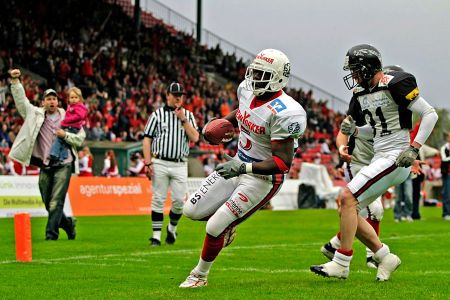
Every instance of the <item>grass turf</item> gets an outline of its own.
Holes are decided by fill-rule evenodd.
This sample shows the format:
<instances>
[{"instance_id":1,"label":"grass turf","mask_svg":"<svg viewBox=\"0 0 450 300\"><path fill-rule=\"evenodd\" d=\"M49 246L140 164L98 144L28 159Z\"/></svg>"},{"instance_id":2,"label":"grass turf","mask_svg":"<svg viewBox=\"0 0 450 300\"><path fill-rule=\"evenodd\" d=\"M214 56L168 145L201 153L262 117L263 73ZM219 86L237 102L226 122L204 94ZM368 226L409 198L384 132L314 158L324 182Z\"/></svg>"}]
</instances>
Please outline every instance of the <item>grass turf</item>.
<instances>
[{"instance_id":1,"label":"grass turf","mask_svg":"<svg viewBox=\"0 0 450 300\"><path fill-rule=\"evenodd\" d=\"M151 230L150 218L146 216L106 217L79 217L77 227L78 235L76 241L68 241L63 231L58 241L44 241L46 218L32 218L33 263L15 263L13 219L0 219L0 298L5 299L145 299L390 299L448 299L450 292L450 261L448 253L450 242L450 223L440 219L441 208L422 208L423 221L394 223L391 209L387 210L381 226L381 237L402 260L402 265L389 282L375 282L376 271L365 267L365 250L359 242L355 242L355 253L349 278L345 280L318 277L309 271L309 265L327 262L318 249L337 231L339 221L335 210L303 210L282 212L260 211L238 227L236 240L221 252L210 273L208 286L200 289L186 290L177 288L198 261L204 237L205 223L182 219L178 230L180 234L174 246L148 247L148 240Z\"/></svg>"}]
</instances>

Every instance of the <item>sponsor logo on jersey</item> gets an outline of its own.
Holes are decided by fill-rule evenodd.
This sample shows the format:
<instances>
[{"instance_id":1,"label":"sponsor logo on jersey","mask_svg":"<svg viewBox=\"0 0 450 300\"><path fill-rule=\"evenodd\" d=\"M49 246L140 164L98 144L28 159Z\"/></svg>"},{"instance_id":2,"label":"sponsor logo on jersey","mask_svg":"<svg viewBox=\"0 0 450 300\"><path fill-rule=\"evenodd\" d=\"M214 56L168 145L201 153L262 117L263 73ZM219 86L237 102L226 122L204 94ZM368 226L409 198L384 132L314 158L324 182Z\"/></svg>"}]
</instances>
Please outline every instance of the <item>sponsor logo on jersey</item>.
<instances>
[{"instance_id":1,"label":"sponsor logo on jersey","mask_svg":"<svg viewBox=\"0 0 450 300\"><path fill-rule=\"evenodd\" d=\"M288 127L288 132L291 134L296 134L300 132L301 128L300 124L297 122L293 122L295 123L291 123Z\"/></svg>"},{"instance_id":2,"label":"sponsor logo on jersey","mask_svg":"<svg viewBox=\"0 0 450 300\"><path fill-rule=\"evenodd\" d=\"M379 84L379 86L387 86L390 81L395 77L390 75L389 75L385 75L380 79Z\"/></svg>"},{"instance_id":3,"label":"sponsor logo on jersey","mask_svg":"<svg viewBox=\"0 0 450 300\"><path fill-rule=\"evenodd\" d=\"M240 128L240 130L249 135L252 133L245 127L241 125Z\"/></svg>"},{"instance_id":4,"label":"sponsor logo on jersey","mask_svg":"<svg viewBox=\"0 0 450 300\"><path fill-rule=\"evenodd\" d=\"M240 110L238 110L236 114L236 118L241 122L241 126L242 125L248 128L248 129L256 134L265 134L265 127L257 125L249 120L249 119L251 115L245 111L243 116Z\"/></svg>"},{"instance_id":5,"label":"sponsor logo on jersey","mask_svg":"<svg viewBox=\"0 0 450 300\"><path fill-rule=\"evenodd\" d=\"M407 94L405 98L410 101L414 100L419 94L419 90L417 86L414 90L413 90L408 94Z\"/></svg>"},{"instance_id":6,"label":"sponsor logo on jersey","mask_svg":"<svg viewBox=\"0 0 450 300\"><path fill-rule=\"evenodd\" d=\"M194 194L192 198L191 196L190 202L194 205L202 198L202 195L206 195L206 194L211 186L213 186L215 183L220 177L216 172L214 172L209 176L207 177L199 188Z\"/></svg>"},{"instance_id":7,"label":"sponsor logo on jersey","mask_svg":"<svg viewBox=\"0 0 450 300\"><path fill-rule=\"evenodd\" d=\"M384 107L388 106L391 102L390 98L388 96L385 91L380 91L372 94L370 94L358 97L358 99L361 105L362 110L379 107Z\"/></svg>"},{"instance_id":8,"label":"sponsor logo on jersey","mask_svg":"<svg viewBox=\"0 0 450 300\"><path fill-rule=\"evenodd\" d=\"M247 196L242 193L238 192L237 194L238 194L240 200L244 202L248 202L249 200Z\"/></svg>"},{"instance_id":9,"label":"sponsor logo on jersey","mask_svg":"<svg viewBox=\"0 0 450 300\"><path fill-rule=\"evenodd\" d=\"M243 212L240 206L233 200L228 200L230 201L225 202L225 204L230 211L237 217L239 217Z\"/></svg>"},{"instance_id":10,"label":"sponsor logo on jersey","mask_svg":"<svg viewBox=\"0 0 450 300\"><path fill-rule=\"evenodd\" d=\"M273 63L274 59L272 58L266 57L264 53L261 54L256 56L256 60L257 59L263 60L271 64Z\"/></svg>"},{"instance_id":11,"label":"sponsor logo on jersey","mask_svg":"<svg viewBox=\"0 0 450 300\"><path fill-rule=\"evenodd\" d=\"M276 99L272 101L266 106L272 111L273 114L276 114L286 109L287 108L285 104L279 99Z\"/></svg>"},{"instance_id":12,"label":"sponsor logo on jersey","mask_svg":"<svg viewBox=\"0 0 450 300\"><path fill-rule=\"evenodd\" d=\"M242 139L240 139L239 142L239 144L242 149L247 151L251 149L252 147L252 142L248 139L246 139L246 143L244 144Z\"/></svg>"}]
</instances>

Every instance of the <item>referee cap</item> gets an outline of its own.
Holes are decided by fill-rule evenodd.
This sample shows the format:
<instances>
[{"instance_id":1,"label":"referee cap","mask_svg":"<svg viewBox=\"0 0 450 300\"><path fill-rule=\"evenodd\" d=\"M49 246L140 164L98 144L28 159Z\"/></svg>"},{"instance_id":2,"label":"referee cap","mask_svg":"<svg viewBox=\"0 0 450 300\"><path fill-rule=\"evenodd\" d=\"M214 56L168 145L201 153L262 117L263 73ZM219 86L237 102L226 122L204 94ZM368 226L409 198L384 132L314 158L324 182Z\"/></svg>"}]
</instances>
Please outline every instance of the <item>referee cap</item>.
<instances>
[{"instance_id":1,"label":"referee cap","mask_svg":"<svg viewBox=\"0 0 450 300\"><path fill-rule=\"evenodd\" d=\"M175 95L180 95L185 94L184 88L183 87L180 83L174 82L172 82L169 86L167 90L167 92Z\"/></svg>"}]
</instances>

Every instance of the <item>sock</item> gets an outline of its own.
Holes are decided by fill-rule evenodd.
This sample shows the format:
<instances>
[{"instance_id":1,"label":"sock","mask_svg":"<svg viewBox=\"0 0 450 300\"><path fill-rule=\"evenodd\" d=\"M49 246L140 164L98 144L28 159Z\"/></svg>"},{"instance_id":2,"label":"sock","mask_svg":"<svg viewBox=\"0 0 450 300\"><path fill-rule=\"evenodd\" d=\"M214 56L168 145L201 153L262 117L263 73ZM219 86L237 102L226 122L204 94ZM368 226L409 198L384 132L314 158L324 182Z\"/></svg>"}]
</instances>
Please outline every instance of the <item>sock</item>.
<instances>
[{"instance_id":1,"label":"sock","mask_svg":"<svg viewBox=\"0 0 450 300\"><path fill-rule=\"evenodd\" d=\"M369 218L366 219L366 220L374 229L377 235L379 236L380 226L380 221L376 220L373 220Z\"/></svg>"},{"instance_id":2,"label":"sock","mask_svg":"<svg viewBox=\"0 0 450 300\"><path fill-rule=\"evenodd\" d=\"M330 241L330 245L331 244L333 248L338 249L339 249L341 245L340 238L339 240L338 236L334 236Z\"/></svg>"},{"instance_id":3,"label":"sock","mask_svg":"<svg viewBox=\"0 0 450 300\"><path fill-rule=\"evenodd\" d=\"M207 276L213 263L213 261L209 262L205 261L200 257L198 264L192 271L200 275Z\"/></svg>"},{"instance_id":4,"label":"sock","mask_svg":"<svg viewBox=\"0 0 450 300\"><path fill-rule=\"evenodd\" d=\"M205 238L205 239L201 256L202 259L207 262L213 262L223 247L224 242L224 238L223 234L218 237L214 237L208 234L207 234Z\"/></svg>"},{"instance_id":5,"label":"sock","mask_svg":"<svg viewBox=\"0 0 450 300\"><path fill-rule=\"evenodd\" d=\"M372 257L373 257L374 253L368 248L366 246L366 256L367 258Z\"/></svg>"},{"instance_id":6,"label":"sock","mask_svg":"<svg viewBox=\"0 0 450 300\"><path fill-rule=\"evenodd\" d=\"M163 213L160 213L152 211L151 217L152 221L153 238L160 240L161 240L161 231L163 223L163 217L164 219Z\"/></svg>"},{"instance_id":7,"label":"sock","mask_svg":"<svg viewBox=\"0 0 450 300\"><path fill-rule=\"evenodd\" d=\"M177 214L170 211L169 218L170 218L170 222L168 226L168 230L173 233L176 233L177 225L182 215L183 214Z\"/></svg>"},{"instance_id":8,"label":"sock","mask_svg":"<svg viewBox=\"0 0 450 300\"><path fill-rule=\"evenodd\" d=\"M344 267L349 267L352 259L352 255L353 251L351 250L346 250L338 249L335 253L333 260L335 262L340 265Z\"/></svg>"},{"instance_id":9,"label":"sock","mask_svg":"<svg viewBox=\"0 0 450 300\"><path fill-rule=\"evenodd\" d=\"M390 253L390 249L389 248L386 244L382 244L384 245L375 253L373 257L374 257L375 261L380 262L382 261L384 257L388 255Z\"/></svg>"}]
</instances>

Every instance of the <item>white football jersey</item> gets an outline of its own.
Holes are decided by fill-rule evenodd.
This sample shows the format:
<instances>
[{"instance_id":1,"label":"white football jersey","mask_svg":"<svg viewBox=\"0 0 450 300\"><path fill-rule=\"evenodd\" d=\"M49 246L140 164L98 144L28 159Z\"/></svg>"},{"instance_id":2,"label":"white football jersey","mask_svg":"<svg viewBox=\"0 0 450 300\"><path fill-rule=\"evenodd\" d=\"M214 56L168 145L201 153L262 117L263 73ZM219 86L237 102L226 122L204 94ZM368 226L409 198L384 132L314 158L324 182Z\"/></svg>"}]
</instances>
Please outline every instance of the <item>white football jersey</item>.
<instances>
[{"instance_id":1,"label":"white football jersey","mask_svg":"<svg viewBox=\"0 0 450 300\"><path fill-rule=\"evenodd\" d=\"M374 140L374 148L375 152L387 152L396 149L400 149L408 147L410 140L410 136L409 131L412 126L412 113L408 108L411 103L418 97L419 93L416 81L413 75L403 72L393 72L388 75L384 75L377 86L370 90L365 89L359 86L354 89L354 96L358 101L362 115L366 123L372 127Z\"/></svg>"},{"instance_id":2,"label":"white football jersey","mask_svg":"<svg viewBox=\"0 0 450 300\"><path fill-rule=\"evenodd\" d=\"M291 97L282 91L274 95L272 99L263 102L256 100L252 92L243 88L244 82L240 84L237 90L239 105L236 115L240 131L238 146L238 156L240 160L247 162L258 162L272 157L271 141L282 140L289 138L294 139L294 147L297 148L298 144L298 139L303 133L306 127L306 113L300 104Z\"/></svg>"}]
</instances>

